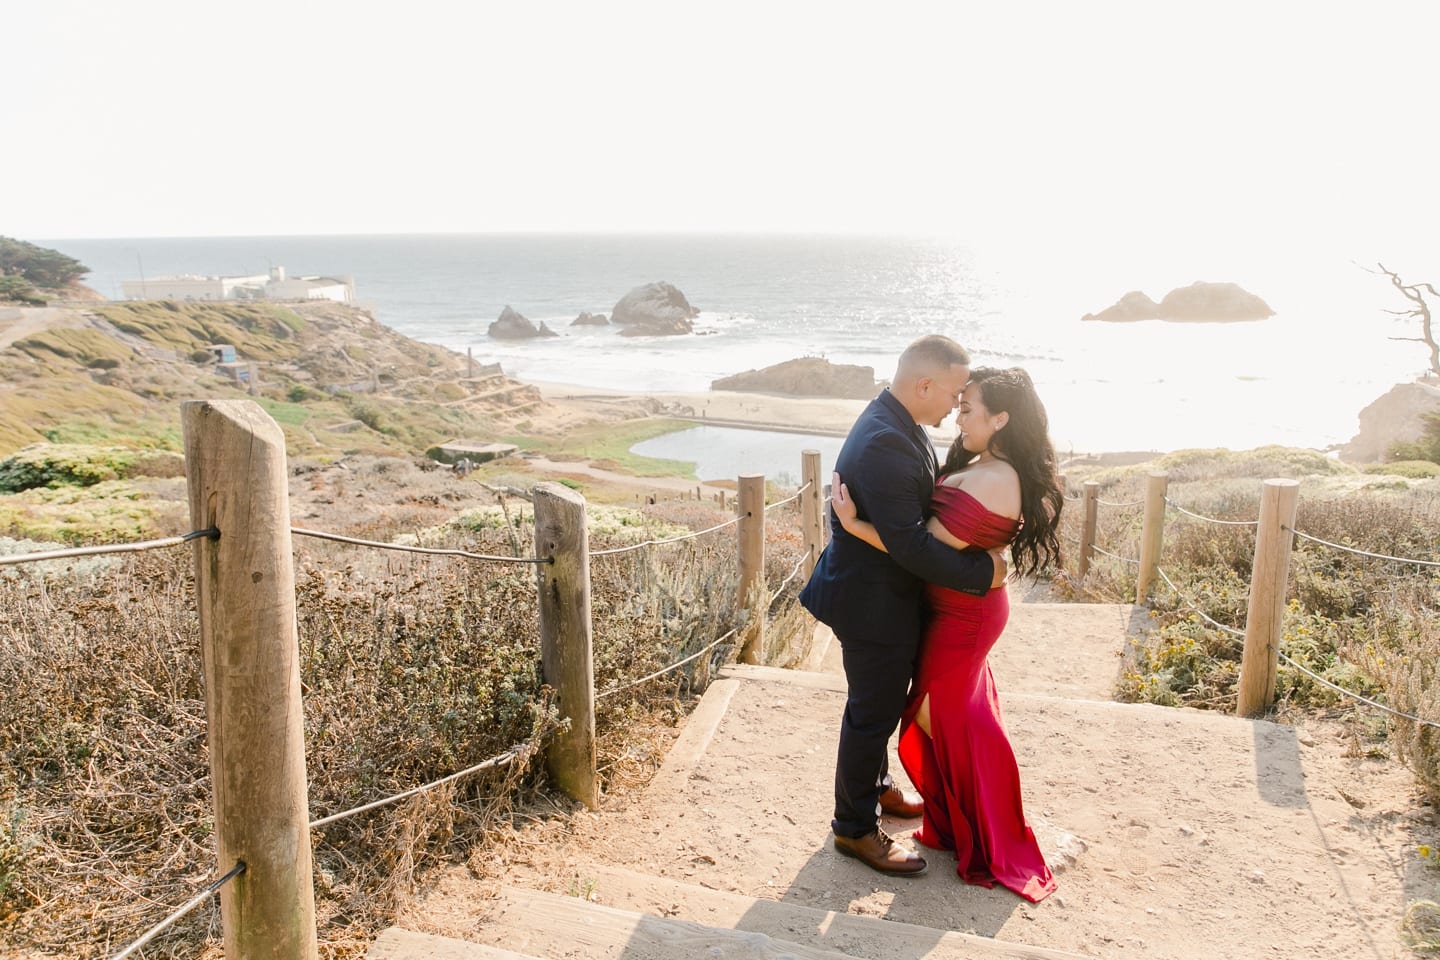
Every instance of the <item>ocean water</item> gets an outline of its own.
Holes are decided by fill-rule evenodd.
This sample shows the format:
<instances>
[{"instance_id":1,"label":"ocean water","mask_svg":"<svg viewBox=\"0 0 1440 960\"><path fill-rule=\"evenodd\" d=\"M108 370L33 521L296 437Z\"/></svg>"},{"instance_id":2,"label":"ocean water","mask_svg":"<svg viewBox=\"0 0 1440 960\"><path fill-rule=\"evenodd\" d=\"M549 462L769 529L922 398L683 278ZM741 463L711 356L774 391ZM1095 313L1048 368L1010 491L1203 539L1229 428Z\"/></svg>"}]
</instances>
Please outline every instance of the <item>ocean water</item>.
<instances>
[{"instance_id":1,"label":"ocean water","mask_svg":"<svg viewBox=\"0 0 1440 960\"><path fill-rule=\"evenodd\" d=\"M1142 237L1092 242L833 236L428 235L62 240L37 241L82 260L92 271L86 281L105 296L120 297L120 281L175 273L256 274L282 264L291 275L353 275L359 300L374 309L381 322L408 336L501 362L514 377L626 390L704 390L719 377L807 355L872 366L886 379L902 346L923 333L945 332L969 348L977 364L1026 366L1049 410L1053 438L1061 451L1170 450L1191 447L1248 448L1269 443L1325 448L1353 437L1360 409L1397 383L1420 374L1427 356L1419 345L1393 339L1416 334L1383 311L1403 307L1387 281L1358 266L1356 251L1311 248L1295 238L1187 244ZM1278 314L1266 321L1234 324L1082 323L1132 289L1156 299L1196 280L1233 281L1265 299ZM701 312L693 337L622 338L613 329L569 326L580 311L607 312L628 289L657 279L672 282ZM521 342L491 341L485 330L506 304L560 332L559 338Z\"/></svg>"}]
</instances>

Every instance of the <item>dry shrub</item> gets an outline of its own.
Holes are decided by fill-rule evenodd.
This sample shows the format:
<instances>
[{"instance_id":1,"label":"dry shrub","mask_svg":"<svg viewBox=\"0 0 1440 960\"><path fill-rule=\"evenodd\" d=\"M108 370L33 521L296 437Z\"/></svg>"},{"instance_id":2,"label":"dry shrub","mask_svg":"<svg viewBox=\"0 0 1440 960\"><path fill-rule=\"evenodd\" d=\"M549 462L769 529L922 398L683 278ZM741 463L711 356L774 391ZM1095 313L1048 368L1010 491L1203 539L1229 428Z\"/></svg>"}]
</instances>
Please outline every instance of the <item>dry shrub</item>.
<instances>
[{"instance_id":1,"label":"dry shrub","mask_svg":"<svg viewBox=\"0 0 1440 960\"><path fill-rule=\"evenodd\" d=\"M10 568L0 580L0 687L0 940L26 949L84 957L113 953L187 898L215 872L203 681L190 552L179 548L47 571L40 565ZM540 676L533 567L381 551L298 537L296 583L311 816L321 818L429 782L525 743L542 743L554 717ZM595 679L600 768L607 788L647 778L664 756L658 727L682 718L733 646L724 643L680 669L644 679L738 626L734 529L592 560ZM521 763L472 776L402 802L337 821L313 832L317 909L324 957L357 957L436 863L469 859L506 829L516 795L546 786L539 767ZM591 541L592 551L679 529L704 529L728 518L706 503L667 502L647 508L635 527L608 527ZM525 553L533 535L517 503L503 526L461 525L418 531L425 542L494 555ZM218 956L219 912L213 899L146 947L148 956ZM799 557L793 517L775 517L765 576L773 591ZM771 604L772 636L790 658L793 645L779 633L796 619L793 580ZM383 540L398 532L393 517L358 522L334 532Z\"/></svg>"},{"instance_id":2,"label":"dry shrub","mask_svg":"<svg viewBox=\"0 0 1440 960\"><path fill-rule=\"evenodd\" d=\"M1375 730L1387 733L1397 754L1408 763L1431 798L1440 802L1440 743L1436 728L1362 707L1309 674L1412 715L1440 722L1440 686L1435 675L1440 658L1440 580L1434 567L1370 558L1297 537L1294 543L1281 651L1302 670L1282 660L1277 671L1277 695L1283 702L1312 708L1358 710ZM1254 527L1207 523L1172 510L1167 513L1161 567L1178 589L1157 583L1150 600L1156 628L1133 644L1117 693L1122 699L1233 710L1243 640L1205 618L1239 631L1245 627L1254 551ZM1432 488L1357 490L1341 496L1308 495L1303 481L1295 526L1303 534L1356 550L1432 563L1440 562L1440 503ZM1208 471L1201 451L1174 460L1186 482L1170 483L1169 499L1194 513L1214 519L1252 521L1258 517L1261 476L1290 475L1311 462L1271 449L1218 459ZM1132 559L1138 555L1142 507L1100 507L1097 541L1102 547ZM1093 599L1127 602L1133 598L1135 565L1098 556L1081 587ZM1113 472L1100 496L1120 503L1143 496L1143 481L1132 472ZM1064 519L1066 535L1078 540L1082 510L1072 501ZM1247 465L1258 470L1249 480L1235 474Z\"/></svg>"}]
</instances>

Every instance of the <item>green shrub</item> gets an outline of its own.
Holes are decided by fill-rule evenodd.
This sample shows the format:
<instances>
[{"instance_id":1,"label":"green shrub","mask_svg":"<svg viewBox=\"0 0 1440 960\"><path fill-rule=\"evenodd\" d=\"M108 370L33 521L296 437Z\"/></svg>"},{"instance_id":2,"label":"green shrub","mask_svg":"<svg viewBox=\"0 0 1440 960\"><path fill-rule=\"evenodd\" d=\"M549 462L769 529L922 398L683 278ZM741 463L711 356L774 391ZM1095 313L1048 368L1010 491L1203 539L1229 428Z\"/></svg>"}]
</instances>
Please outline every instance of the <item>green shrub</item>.
<instances>
[{"instance_id":1,"label":"green shrub","mask_svg":"<svg viewBox=\"0 0 1440 960\"><path fill-rule=\"evenodd\" d=\"M384 413L378 406L360 402L354 402L349 405L349 411L352 417L378 433L391 433L392 429L389 424Z\"/></svg>"},{"instance_id":2,"label":"green shrub","mask_svg":"<svg viewBox=\"0 0 1440 960\"><path fill-rule=\"evenodd\" d=\"M1369 474L1392 475L1412 479L1429 479L1440 476L1440 464L1427 459L1408 459L1379 464L1372 464L1362 467L1363 472Z\"/></svg>"},{"instance_id":3,"label":"green shrub","mask_svg":"<svg viewBox=\"0 0 1440 960\"><path fill-rule=\"evenodd\" d=\"M0 461L0 493L13 493L39 487L52 487L65 485L86 486L126 477L134 463L146 455L146 451L130 448L51 444L32 444Z\"/></svg>"},{"instance_id":4,"label":"green shrub","mask_svg":"<svg viewBox=\"0 0 1440 960\"><path fill-rule=\"evenodd\" d=\"M1396 443L1389 452L1391 458L1398 461L1408 461L1419 460L1440 463L1440 412L1431 411L1422 416L1422 436L1415 441Z\"/></svg>"},{"instance_id":5,"label":"green shrub","mask_svg":"<svg viewBox=\"0 0 1440 960\"><path fill-rule=\"evenodd\" d=\"M19 276L0 276L0 302L6 301L17 302L33 305L43 305L46 301L27 280Z\"/></svg>"}]
</instances>

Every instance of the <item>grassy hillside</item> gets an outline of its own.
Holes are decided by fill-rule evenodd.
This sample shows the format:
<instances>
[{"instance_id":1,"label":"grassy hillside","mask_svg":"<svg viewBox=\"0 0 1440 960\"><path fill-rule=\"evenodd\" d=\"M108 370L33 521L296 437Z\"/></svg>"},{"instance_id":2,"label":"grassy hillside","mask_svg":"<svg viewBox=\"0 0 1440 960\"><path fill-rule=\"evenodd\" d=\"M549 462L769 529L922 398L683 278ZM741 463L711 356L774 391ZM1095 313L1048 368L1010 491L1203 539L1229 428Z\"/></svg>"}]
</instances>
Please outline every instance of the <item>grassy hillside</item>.
<instances>
[{"instance_id":1,"label":"grassy hillside","mask_svg":"<svg viewBox=\"0 0 1440 960\"><path fill-rule=\"evenodd\" d=\"M91 309L55 310L45 327L18 337L0 356L0 455L34 442L106 442L179 449L179 403L188 399L246 397L248 387L219 370L207 348L214 344L233 344L239 360L255 362L259 386L254 399L278 412L293 454L410 453L455 435L493 437L506 425L503 405L446 405L474 393L464 381L465 361L450 351L409 340L381 325L364 311L333 303L290 305L148 301L102 305Z\"/></svg>"}]
</instances>

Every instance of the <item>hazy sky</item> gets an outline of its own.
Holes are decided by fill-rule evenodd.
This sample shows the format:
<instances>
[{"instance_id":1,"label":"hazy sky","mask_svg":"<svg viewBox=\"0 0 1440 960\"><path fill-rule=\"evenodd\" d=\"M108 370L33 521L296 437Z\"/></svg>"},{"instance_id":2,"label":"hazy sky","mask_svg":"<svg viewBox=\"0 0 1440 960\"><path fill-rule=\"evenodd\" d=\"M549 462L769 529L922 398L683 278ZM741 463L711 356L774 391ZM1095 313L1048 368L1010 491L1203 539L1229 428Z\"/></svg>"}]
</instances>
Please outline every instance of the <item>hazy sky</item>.
<instances>
[{"instance_id":1,"label":"hazy sky","mask_svg":"<svg viewBox=\"0 0 1440 960\"><path fill-rule=\"evenodd\" d=\"M1183 231L1263 243L1266 235L1349 235L1378 250L1401 233L1422 242L1437 231L1437 3L1008 3L564 2L164 2L48 0L10 5L0 70L5 96L0 234L25 238L545 230L802 230L1077 237Z\"/></svg>"}]
</instances>

